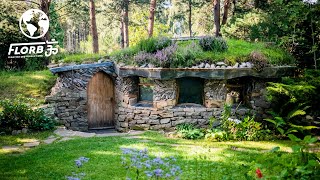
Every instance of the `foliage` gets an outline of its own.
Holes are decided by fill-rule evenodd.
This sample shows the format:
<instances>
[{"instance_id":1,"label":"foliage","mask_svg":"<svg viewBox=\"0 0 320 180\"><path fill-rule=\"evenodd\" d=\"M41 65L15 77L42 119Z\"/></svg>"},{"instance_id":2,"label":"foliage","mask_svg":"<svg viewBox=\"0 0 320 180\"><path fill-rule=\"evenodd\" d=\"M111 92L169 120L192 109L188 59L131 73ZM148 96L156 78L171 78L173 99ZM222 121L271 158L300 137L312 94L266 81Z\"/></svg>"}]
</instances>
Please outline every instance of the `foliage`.
<instances>
[{"instance_id":1,"label":"foliage","mask_svg":"<svg viewBox=\"0 0 320 180\"><path fill-rule=\"evenodd\" d=\"M166 158L162 159L161 157L157 157L153 158L149 156L147 149L142 150L130 148L121 148L123 154L121 158L122 160L122 164L125 168L127 170L126 177L128 179L132 179L128 177L134 177L134 179L138 179L141 177L145 177L148 179L179 179L179 177L182 172L180 167L175 164L176 160L177 159L172 156L170 158Z\"/></svg>"},{"instance_id":2,"label":"foliage","mask_svg":"<svg viewBox=\"0 0 320 180\"><path fill-rule=\"evenodd\" d=\"M17 98L13 100L6 99L0 101L0 106L2 110L0 113L0 122L1 128L3 128L10 131L13 130L18 130L23 128L27 128L31 130L49 130L53 128L54 124L53 120L45 116L45 114L43 110L39 108L37 109L32 109L32 107L28 104L25 102L33 101L31 98L27 99L20 97Z\"/></svg>"},{"instance_id":3,"label":"foliage","mask_svg":"<svg viewBox=\"0 0 320 180\"><path fill-rule=\"evenodd\" d=\"M57 12L56 13L56 8L57 2L53 1L50 5L49 11L50 17L50 27L49 25L50 38L55 40L59 42L58 43L59 47L63 48L64 46L64 30L63 30L59 20L59 16Z\"/></svg>"},{"instance_id":4,"label":"foliage","mask_svg":"<svg viewBox=\"0 0 320 180\"><path fill-rule=\"evenodd\" d=\"M264 68L268 66L268 62L266 57L261 52L257 51L254 51L250 53L248 60L253 63L253 68L258 71L262 71Z\"/></svg>"},{"instance_id":5,"label":"foliage","mask_svg":"<svg viewBox=\"0 0 320 180\"><path fill-rule=\"evenodd\" d=\"M279 147L275 147L266 154L258 158L256 162L261 164L255 165L263 168L265 172L269 168L275 168L276 171L278 171L278 174L272 175L269 174L264 176L273 179L318 179L320 176L320 168L319 159L316 153L312 152L311 146L312 146L317 142L317 138L309 135L301 139L297 137L292 134L288 134L288 136L292 142L291 148L293 153L283 153L279 152L281 148ZM279 158L279 160L277 163L273 162L266 162L265 159L272 154L276 154Z\"/></svg>"},{"instance_id":6,"label":"foliage","mask_svg":"<svg viewBox=\"0 0 320 180\"><path fill-rule=\"evenodd\" d=\"M282 117L286 117L290 112L298 107L306 112L311 115L315 115L315 116L319 114L318 108L320 104L319 105L320 95L316 92L319 92L320 88L319 81L320 83L320 75L319 71L307 70L301 74L298 78L283 78L281 83L269 83L267 90L268 94L268 98L273 105L273 111L278 114ZM296 120L299 122L301 120ZM296 124L301 124L300 122Z\"/></svg>"},{"instance_id":7,"label":"foliage","mask_svg":"<svg viewBox=\"0 0 320 180\"><path fill-rule=\"evenodd\" d=\"M205 136L204 132L200 129L196 128L193 124L187 123L183 123L185 124L180 124L176 127L179 134L181 134L181 137L187 139L200 139L204 137Z\"/></svg>"},{"instance_id":8,"label":"foliage","mask_svg":"<svg viewBox=\"0 0 320 180\"><path fill-rule=\"evenodd\" d=\"M85 54L79 53L81 54L68 54L60 55L60 58L62 55L63 59L60 59L59 62L66 63L74 63L72 62L79 64L80 64L87 61L91 62L95 62L102 58L103 56L100 54Z\"/></svg>"},{"instance_id":9,"label":"foliage","mask_svg":"<svg viewBox=\"0 0 320 180\"><path fill-rule=\"evenodd\" d=\"M223 52L209 51L203 51L197 40L183 41L179 41L161 50L156 50L155 53L158 52L157 58L153 57L154 53L149 53L149 55L147 51L140 51L138 46L134 46L118 51L113 52L109 55L111 59L117 62L123 62L130 65L134 64L136 61L138 65L145 63L150 63L158 67L190 67L198 63L205 62L214 62L223 61L227 62L231 64L238 62L247 62L252 52L261 52L262 56L266 57L268 64L275 64L279 65L286 64L291 64L294 62L292 57L287 53L282 50L271 45L267 45L263 43L252 43L240 40L229 39L227 42L229 47L227 51ZM146 45L144 40L143 46L149 47L153 47L153 52L156 45L154 40L148 40L148 42L152 42L150 46ZM163 60L164 58L166 63L165 65L161 65ZM147 60L143 60L144 56ZM135 61L133 61L135 57Z\"/></svg>"},{"instance_id":10,"label":"foliage","mask_svg":"<svg viewBox=\"0 0 320 180\"><path fill-rule=\"evenodd\" d=\"M139 52L138 48L134 47L128 47L130 48L126 48L118 51L113 51L115 52L110 53L110 56L111 60L112 60L119 63L119 62L123 62L127 64L131 64L134 62L130 61L134 58L132 57Z\"/></svg>"},{"instance_id":11,"label":"foliage","mask_svg":"<svg viewBox=\"0 0 320 180\"><path fill-rule=\"evenodd\" d=\"M156 38L152 37L150 38L141 40L137 45L139 51L143 51L149 53L154 53L159 50L161 50L171 45L171 39L164 37L158 37Z\"/></svg>"},{"instance_id":12,"label":"foliage","mask_svg":"<svg viewBox=\"0 0 320 180\"><path fill-rule=\"evenodd\" d=\"M191 41L191 43L186 45L187 46L180 46L179 42L178 44L178 47L176 53L175 51L175 56L173 59L172 66L175 67L191 67L195 62L196 56L202 53L202 50L199 44L194 42L195 41Z\"/></svg>"},{"instance_id":13,"label":"foliage","mask_svg":"<svg viewBox=\"0 0 320 180\"><path fill-rule=\"evenodd\" d=\"M270 118L264 119L267 121L273 124L275 129L279 131L282 136L285 136L291 133L295 133L298 132L303 133L308 130L316 129L318 127L314 126L297 125L293 123L297 123L298 122L293 122L293 119L296 117L301 116L306 114L305 110L295 109L293 111L289 112L289 113L287 116L283 117L280 116L275 113L270 112L273 116L273 119L268 119ZM299 122L300 124L302 123L300 122Z\"/></svg>"},{"instance_id":14,"label":"foliage","mask_svg":"<svg viewBox=\"0 0 320 180\"><path fill-rule=\"evenodd\" d=\"M0 10L1 8L0 15L1 18L0 21L0 69L23 69L25 63L24 59L7 59L9 47L11 43L18 42L22 43L23 42L29 42L29 41L21 32L20 34L19 25L19 19L21 14L18 12L23 12L27 10L28 8L25 3L9 2L5 0L0 0Z\"/></svg>"},{"instance_id":15,"label":"foliage","mask_svg":"<svg viewBox=\"0 0 320 180\"><path fill-rule=\"evenodd\" d=\"M15 98L18 94L22 94L23 97L31 97L36 98L41 101L44 102L44 97L50 93L50 90L55 83L56 77L50 71L47 70L43 71L32 71L34 72L22 71L17 72L9 71L0 71L0 77L1 81L0 86L1 91L0 92L0 99L4 99L6 98L10 99Z\"/></svg>"},{"instance_id":16,"label":"foliage","mask_svg":"<svg viewBox=\"0 0 320 180\"><path fill-rule=\"evenodd\" d=\"M224 111L222 112L221 121L221 129L225 132L224 135L224 140L243 140L254 141L264 139L268 132L267 130L263 130L262 128L262 124L254 120L254 116L250 117L251 116L246 116L242 121L238 119L234 118L231 118L232 115L231 110L231 106L226 104L224 106Z\"/></svg>"},{"instance_id":17,"label":"foliage","mask_svg":"<svg viewBox=\"0 0 320 180\"><path fill-rule=\"evenodd\" d=\"M258 40L262 41L266 41L267 40L264 34L263 28L265 28L262 23L262 22L266 21L265 20L266 13L265 13L261 11L253 10L254 11L243 14L238 14L232 17L230 21L226 24L228 25L222 27L222 34L227 37L237 39L241 39L251 41Z\"/></svg>"},{"instance_id":18,"label":"foliage","mask_svg":"<svg viewBox=\"0 0 320 180\"><path fill-rule=\"evenodd\" d=\"M205 36L199 40L199 44L202 48L204 51L208 51L221 52L227 51L228 47L227 42L223 39L221 37Z\"/></svg>"}]
</instances>

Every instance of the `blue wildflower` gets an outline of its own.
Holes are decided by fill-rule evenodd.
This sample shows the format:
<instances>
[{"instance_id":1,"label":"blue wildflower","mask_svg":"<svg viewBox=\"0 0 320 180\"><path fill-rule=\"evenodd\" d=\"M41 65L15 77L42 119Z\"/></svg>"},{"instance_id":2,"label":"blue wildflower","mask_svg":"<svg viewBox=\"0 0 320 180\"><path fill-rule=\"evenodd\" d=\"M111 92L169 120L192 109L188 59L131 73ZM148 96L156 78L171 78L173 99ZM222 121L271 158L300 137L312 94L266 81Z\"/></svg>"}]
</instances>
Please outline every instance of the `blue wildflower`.
<instances>
[{"instance_id":1,"label":"blue wildflower","mask_svg":"<svg viewBox=\"0 0 320 180\"><path fill-rule=\"evenodd\" d=\"M79 160L75 160L75 164L79 169L82 165L82 162Z\"/></svg>"},{"instance_id":2,"label":"blue wildflower","mask_svg":"<svg viewBox=\"0 0 320 180\"><path fill-rule=\"evenodd\" d=\"M158 168L159 169L155 169L154 171L154 175L158 177L161 177L163 172L163 170Z\"/></svg>"}]
</instances>

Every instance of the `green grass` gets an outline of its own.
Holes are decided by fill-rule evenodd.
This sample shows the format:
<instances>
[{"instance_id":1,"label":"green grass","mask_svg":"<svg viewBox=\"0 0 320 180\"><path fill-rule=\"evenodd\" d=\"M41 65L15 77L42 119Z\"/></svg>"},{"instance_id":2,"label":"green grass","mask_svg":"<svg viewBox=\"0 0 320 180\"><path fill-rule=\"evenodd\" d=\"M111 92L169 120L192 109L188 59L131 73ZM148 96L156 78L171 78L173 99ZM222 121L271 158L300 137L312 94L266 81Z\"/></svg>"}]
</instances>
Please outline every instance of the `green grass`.
<instances>
[{"instance_id":1,"label":"green grass","mask_svg":"<svg viewBox=\"0 0 320 180\"><path fill-rule=\"evenodd\" d=\"M56 77L48 70L45 70L41 71L21 71L17 72L5 71L0 71L0 77L1 81L0 86L0 99L8 98L10 99L16 97L17 94L22 94L23 97L30 97L35 98L41 100L43 100L45 96L49 94L50 92L51 87L54 85Z\"/></svg>"},{"instance_id":2,"label":"green grass","mask_svg":"<svg viewBox=\"0 0 320 180\"><path fill-rule=\"evenodd\" d=\"M54 58L53 61L67 63L75 63L80 64L84 62L96 62L104 56L100 54L62 54Z\"/></svg>"},{"instance_id":3,"label":"green grass","mask_svg":"<svg viewBox=\"0 0 320 180\"><path fill-rule=\"evenodd\" d=\"M12 135L0 135L0 147L2 146L9 145L16 145L24 143L29 141L36 140L43 140L47 138L49 136L53 134L53 132L51 131L45 131L41 132L34 132L26 134ZM0 148L0 153L1 153L1 149Z\"/></svg>"},{"instance_id":4,"label":"green grass","mask_svg":"<svg viewBox=\"0 0 320 180\"><path fill-rule=\"evenodd\" d=\"M224 61L230 63L231 65L237 62L243 62L248 61L247 58L252 51L258 51L264 54L267 58L270 64L278 65L289 64L293 64L294 60L292 56L288 53L280 48L260 42L249 42L242 40L228 39L227 42L228 46L228 50L225 52L220 52L206 51L199 53L196 57L196 62L201 62L207 60L213 62ZM191 43L191 41L183 42L183 47ZM195 43L199 43L196 40Z\"/></svg>"},{"instance_id":5,"label":"green grass","mask_svg":"<svg viewBox=\"0 0 320 180\"><path fill-rule=\"evenodd\" d=\"M164 157L175 156L177 159L177 164L183 169L182 179L246 179L246 174L254 180L256 164L261 164L261 170L265 177L269 177L273 175L277 175L282 171L276 164L286 159L280 159L279 155L284 154L287 160L294 157L291 154L286 152L272 153L264 152L276 146L280 146L282 150L289 150L290 142L286 141L262 142L206 142L203 140L192 141L194 140L172 139L166 138L162 135L155 132L146 132L142 137L150 142L142 142L137 139L126 139L122 137L107 137L79 138L63 142L58 142L48 145L43 145L19 154L0 153L0 177L3 179L65 179L65 176L72 175L72 172L86 172L85 179L93 179L97 180L112 179L125 179L126 170L121 166L121 152L120 148L126 147L135 148L147 148L152 157L159 156ZM89 162L80 168L76 168L74 164L74 160L82 156L90 158ZM233 150L231 146L236 147L241 150ZM156 144L156 142L161 142L166 144ZM273 163L272 167L267 165Z\"/></svg>"}]
</instances>

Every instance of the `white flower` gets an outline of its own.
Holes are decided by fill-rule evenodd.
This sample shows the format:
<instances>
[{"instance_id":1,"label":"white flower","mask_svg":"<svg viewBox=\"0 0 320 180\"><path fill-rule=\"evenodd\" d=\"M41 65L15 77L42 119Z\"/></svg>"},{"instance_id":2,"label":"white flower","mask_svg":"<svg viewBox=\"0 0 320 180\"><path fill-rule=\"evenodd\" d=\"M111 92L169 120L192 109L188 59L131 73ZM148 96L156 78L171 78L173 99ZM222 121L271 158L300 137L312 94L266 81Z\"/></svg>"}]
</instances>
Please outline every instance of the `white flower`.
<instances>
[{"instance_id":1,"label":"white flower","mask_svg":"<svg viewBox=\"0 0 320 180\"><path fill-rule=\"evenodd\" d=\"M317 0L303 0L303 2L308 4L312 5L317 3Z\"/></svg>"},{"instance_id":2,"label":"white flower","mask_svg":"<svg viewBox=\"0 0 320 180\"><path fill-rule=\"evenodd\" d=\"M228 118L229 121L234 122L237 124L240 124L242 122L240 120L236 119Z\"/></svg>"}]
</instances>

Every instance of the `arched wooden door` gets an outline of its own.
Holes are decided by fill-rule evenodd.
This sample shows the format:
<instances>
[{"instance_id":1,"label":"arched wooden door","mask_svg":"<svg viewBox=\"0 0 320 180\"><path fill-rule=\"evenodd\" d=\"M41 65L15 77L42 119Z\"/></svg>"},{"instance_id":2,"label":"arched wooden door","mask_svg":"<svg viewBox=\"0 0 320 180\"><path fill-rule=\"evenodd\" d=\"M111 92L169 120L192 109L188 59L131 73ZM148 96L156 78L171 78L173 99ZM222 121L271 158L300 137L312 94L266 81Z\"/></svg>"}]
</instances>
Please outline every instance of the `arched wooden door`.
<instances>
[{"instance_id":1,"label":"arched wooden door","mask_svg":"<svg viewBox=\"0 0 320 180\"><path fill-rule=\"evenodd\" d=\"M109 75L106 75L106 74L102 72L97 72L92 78L89 82L88 85L87 89L88 107L88 123L89 129L92 128L97 128L110 127L114 126L114 85L112 80Z\"/></svg>"}]
</instances>

